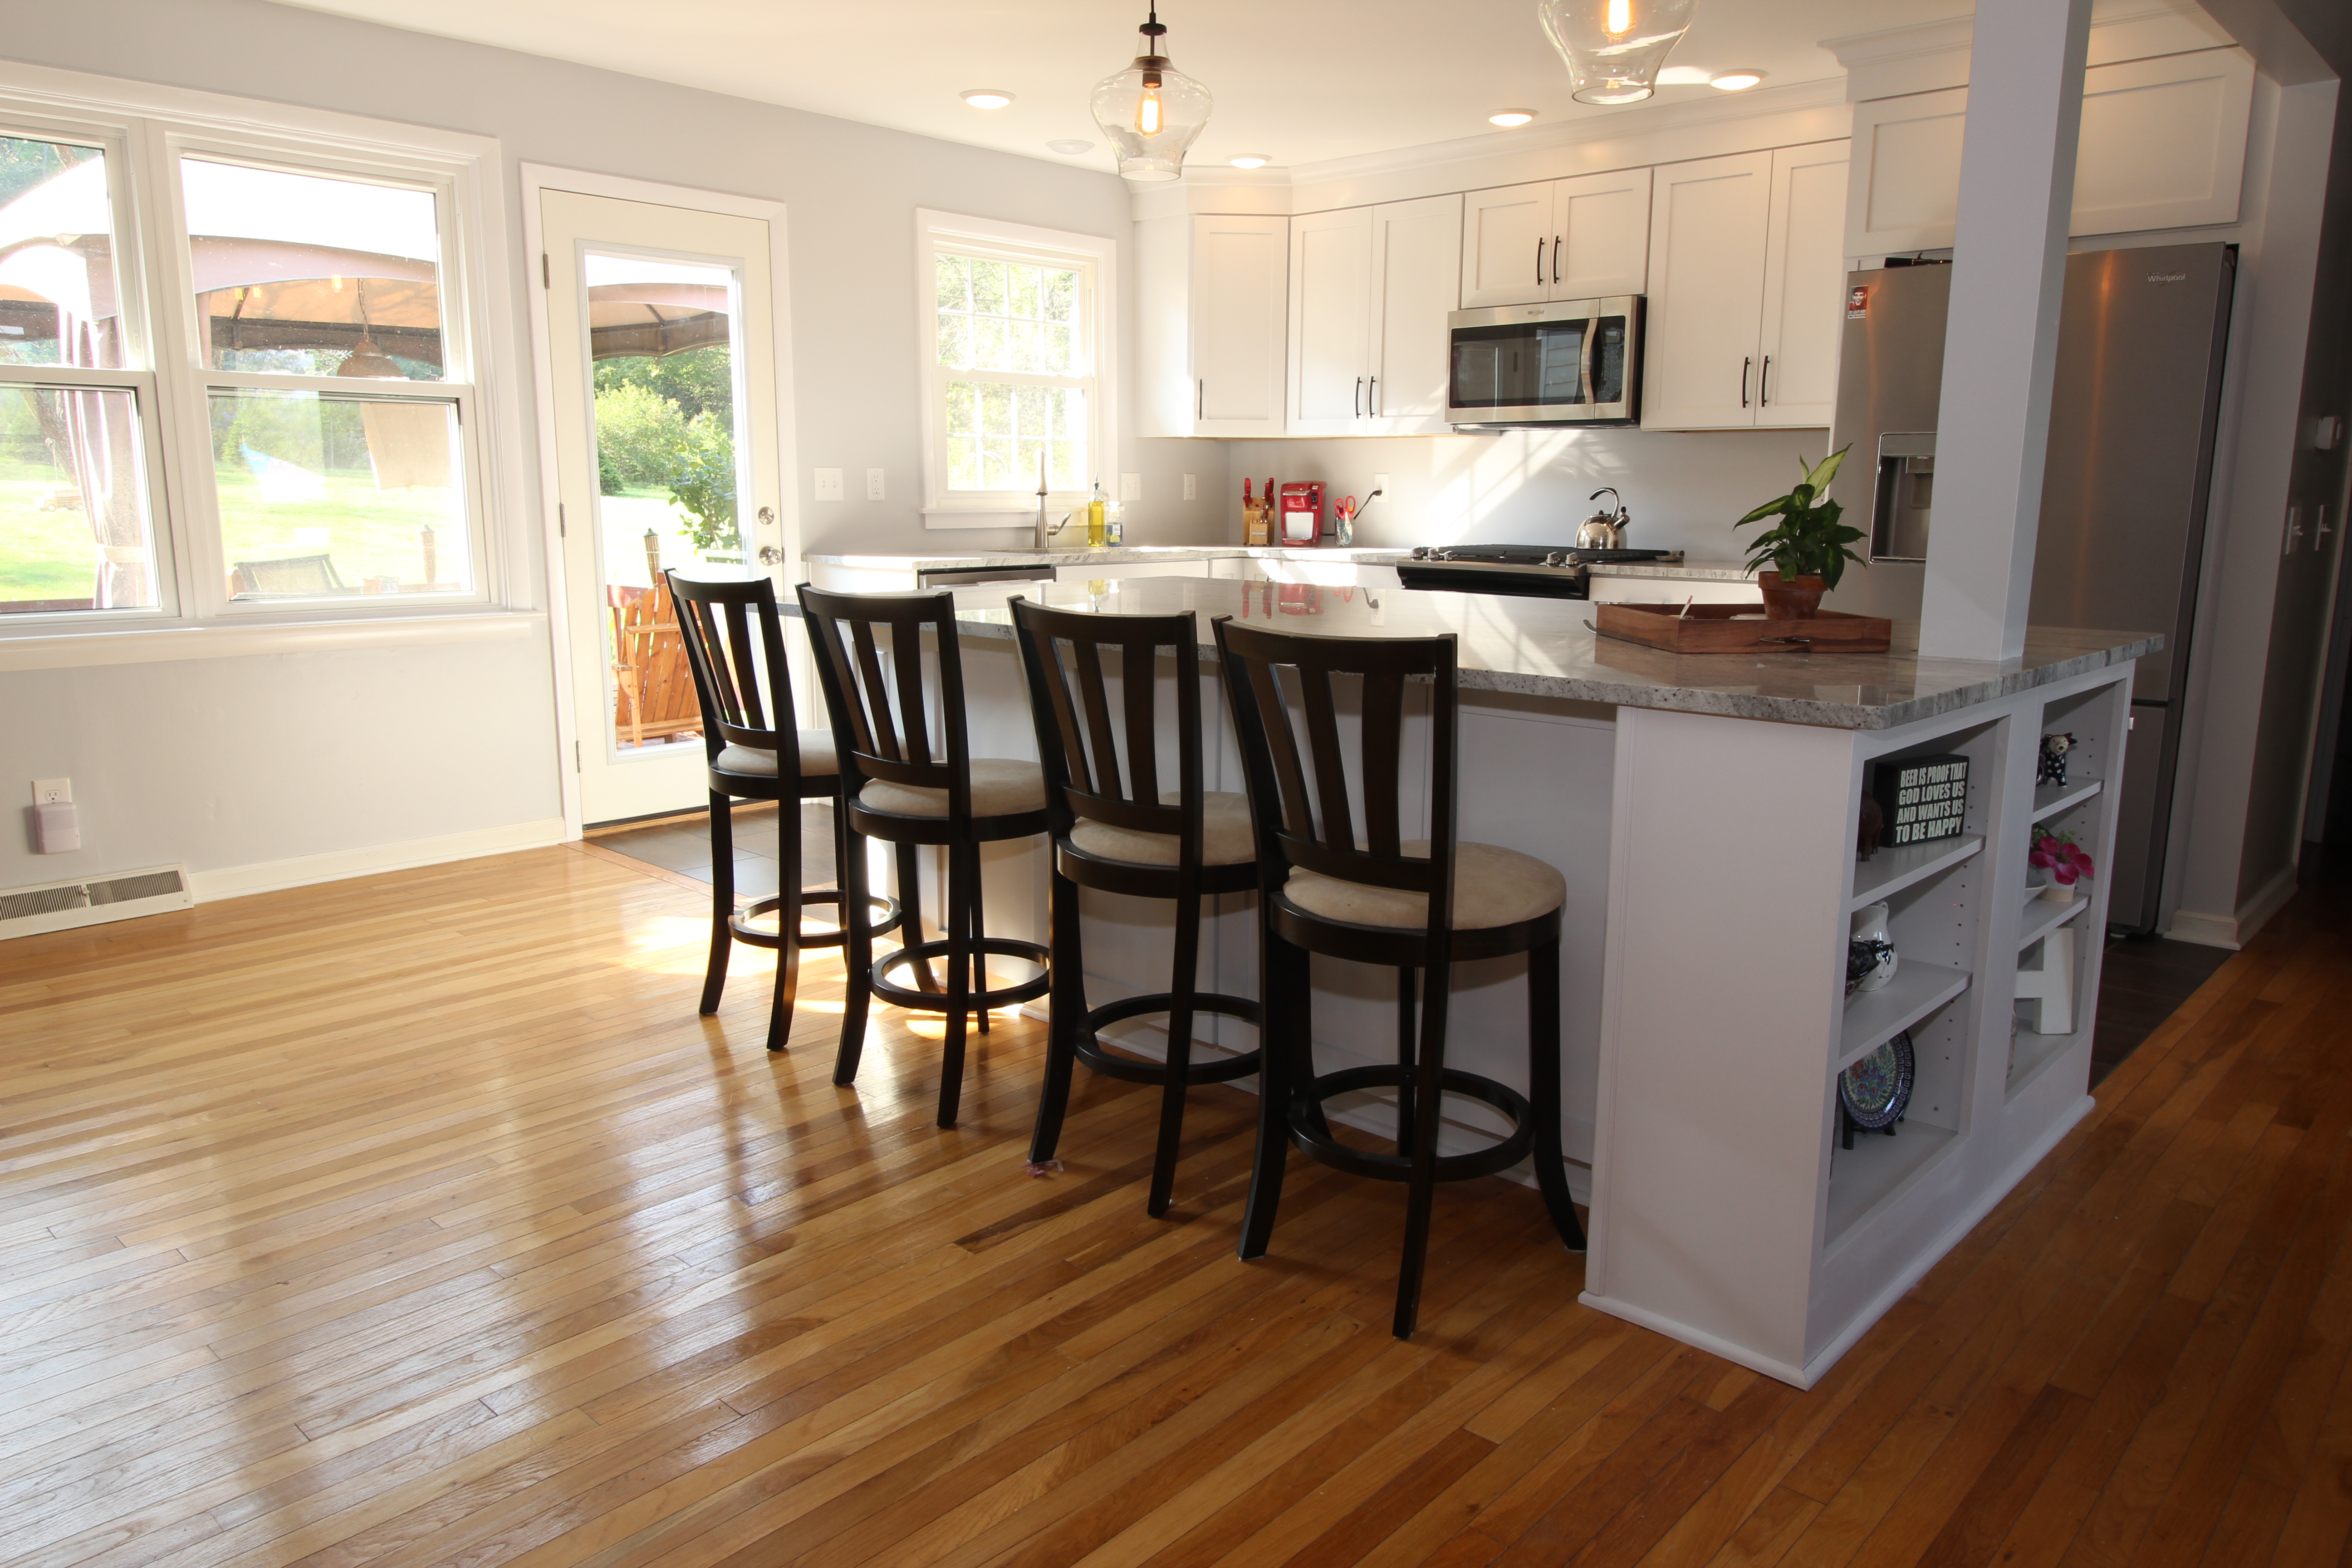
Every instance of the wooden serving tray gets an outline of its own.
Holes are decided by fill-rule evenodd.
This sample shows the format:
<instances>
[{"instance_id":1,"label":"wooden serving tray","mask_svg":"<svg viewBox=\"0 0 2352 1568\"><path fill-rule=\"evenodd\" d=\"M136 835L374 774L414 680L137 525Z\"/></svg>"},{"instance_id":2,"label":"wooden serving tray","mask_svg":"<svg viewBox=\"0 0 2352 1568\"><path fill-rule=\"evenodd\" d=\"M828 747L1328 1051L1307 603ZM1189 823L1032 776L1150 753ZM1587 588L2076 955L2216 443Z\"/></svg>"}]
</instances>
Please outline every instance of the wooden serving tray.
<instances>
[{"instance_id":1,"label":"wooden serving tray","mask_svg":"<svg viewBox=\"0 0 2352 1568\"><path fill-rule=\"evenodd\" d=\"M1887 619L1825 610L1804 619L1733 619L1758 614L1758 606L1731 604L1682 605L1604 602L1597 605L1596 630L1602 635L1679 654L1751 654L1780 651L1884 652L1891 647L1891 622Z\"/></svg>"}]
</instances>

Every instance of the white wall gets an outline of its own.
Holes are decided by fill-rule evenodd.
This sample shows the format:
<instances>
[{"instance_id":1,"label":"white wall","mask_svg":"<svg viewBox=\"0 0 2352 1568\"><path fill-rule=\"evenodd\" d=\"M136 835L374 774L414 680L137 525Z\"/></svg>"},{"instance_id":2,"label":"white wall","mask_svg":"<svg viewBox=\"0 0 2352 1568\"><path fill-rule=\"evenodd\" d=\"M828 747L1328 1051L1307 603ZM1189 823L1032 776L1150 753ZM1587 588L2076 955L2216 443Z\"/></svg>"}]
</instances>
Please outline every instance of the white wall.
<instances>
[{"instance_id":1,"label":"white wall","mask_svg":"<svg viewBox=\"0 0 2352 1568\"><path fill-rule=\"evenodd\" d=\"M1364 514L1356 537L1361 545L1391 546L1482 542L1570 545L1579 523L1595 509L1590 493L1602 485L1616 485L1633 515L1629 546L1685 550L1692 562L1739 559L1741 538L1730 526L1737 518L1795 483L1799 458L1817 462L1825 450L1826 429L1661 433L1621 427L1577 431L1505 431L1491 435L1231 442L1229 528L1237 531L1241 479L1322 480L1328 501L1369 493L1375 472L1389 475L1388 495Z\"/></svg>"},{"instance_id":2,"label":"white wall","mask_svg":"<svg viewBox=\"0 0 2352 1568\"><path fill-rule=\"evenodd\" d=\"M906 551L1009 542L1003 531L926 531L919 519L913 209L923 205L1123 238L1129 231L1129 193L1115 176L254 0L0 0L0 51L17 61L459 130L499 139L510 233L522 234L515 163L528 161L762 196L788 206L802 521L805 548ZM32 853L29 830L0 834L0 888L184 860L216 890L256 879L236 868L321 855L345 870L561 833L549 647L543 631L531 637L416 648L292 651L254 657L0 673L0 797L22 806L32 777L72 776L85 813L85 851L47 858ZM1133 538L1180 542L1205 536L1224 477L1217 444L1129 441L1116 467L1146 475L1146 501L1129 510ZM523 433L530 516L505 520L528 552L508 582L508 603L526 610L543 604L536 465L528 409L502 411ZM807 467L887 469L888 502L811 503ZM508 385L530 384L520 247L508 283L517 305ZM1201 502L1178 500L1184 471L1199 474Z\"/></svg>"}]
</instances>

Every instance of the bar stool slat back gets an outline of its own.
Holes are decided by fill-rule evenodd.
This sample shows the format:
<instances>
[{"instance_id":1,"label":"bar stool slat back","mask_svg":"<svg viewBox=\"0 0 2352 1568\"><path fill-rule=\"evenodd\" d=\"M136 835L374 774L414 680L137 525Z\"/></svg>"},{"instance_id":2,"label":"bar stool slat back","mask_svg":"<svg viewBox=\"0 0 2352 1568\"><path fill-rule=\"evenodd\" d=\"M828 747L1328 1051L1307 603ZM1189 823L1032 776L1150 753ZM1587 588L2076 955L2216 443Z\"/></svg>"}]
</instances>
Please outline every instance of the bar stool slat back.
<instances>
[{"instance_id":1,"label":"bar stool slat back","mask_svg":"<svg viewBox=\"0 0 2352 1568\"><path fill-rule=\"evenodd\" d=\"M1054 989L1047 1068L1030 1156L1034 1163L1053 1159L1066 1106L1075 1059L1108 1076L1161 1086L1161 1114L1147 1211L1160 1215L1170 1205L1187 1086L1238 1079L1258 1069L1257 1050L1195 1062L1192 1034L1196 1015L1204 1012L1255 1023L1259 1008L1249 999L1198 989L1201 921L1204 897L1255 889L1256 879L1242 796L1205 792L1197 620L1192 614L1152 616L1059 612L1015 596L1011 602L1047 788L1047 816L1053 840L1051 894ZM1090 1008L1087 1005L1078 888L1176 901L1171 987ZM1158 1012L1168 1015L1167 1056L1161 1063L1112 1051L1098 1037L1103 1026ZM1160 656L1170 649L1173 673L1177 790L1163 793L1160 773ZM1114 721L1105 652L1115 655L1119 706Z\"/></svg>"},{"instance_id":2,"label":"bar stool slat back","mask_svg":"<svg viewBox=\"0 0 2352 1568\"><path fill-rule=\"evenodd\" d=\"M803 585L798 590L835 741L851 840L843 872L843 888L863 896L866 880L862 837L877 837L898 845L903 944L877 965L854 899L845 955L849 984L834 1081L847 1086L858 1068L870 996L947 1016L938 1124L954 1126L960 1100L968 1021L976 1011L982 1033L988 1029L988 1010L1045 995L1051 983L1045 943L985 935L981 916L981 844L1045 832L1045 790L1036 763L971 756L953 594L841 594ZM947 850L941 940L923 941L912 847L929 845ZM985 963L991 955L1038 964L1040 974L1011 985L990 988ZM937 688L926 687L925 635L936 649ZM887 980L887 972L903 965L915 972L913 988ZM933 960L945 960L944 984L932 974ZM939 738L935 746L929 716L935 710Z\"/></svg>"},{"instance_id":3,"label":"bar stool slat back","mask_svg":"<svg viewBox=\"0 0 2352 1568\"><path fill-rule=\"evenodd\" d=\"M767 577L697 580L672 569L665 574L700 709L707 763L712 848L713 933L700 1013L715 1014L722 995L730 948L736 941L778 951L768 1049L782 1051L790 1034L802 948L840 946L841 932L802 932L800 920L804 904L840 904L840 889L803 890L800 800L834 801L835 861L841 854L840 782L830 732L798 730L775 589ZM736 910L731 803L739 798L778 802L779 893ZM887 930L898 923L898 905L887 901L872 929ZM773 933L754 923L772 912L779 922Z\"/></svg>"},{"instance_id":4,"label":"bar stool slat back","mask_svg":"<svg viewBox=\"0 0 2352 1568\"><path fill-rule=\"evenodd\" d=\"M1344 1171L1406 1184L1409 1203L1393 1331L1409 1338L1416 1321L1435 1182L1497 1173L1529 1159L1553 1226L1573 1251L1585 1245L1568 1190L1559 1142L1559 933L1565 880L1549 864L1503 847L1457 840L1459 721L1454 638L1382 639L1283 635L1239 626L1222 616L1214 624L1257 837L1265 1044L1256 1157L1239 1251L1244 1259L1263 1256L1272 1237L1288 1145ZM1528 1094L1444 1064L1454 962L1525 953L1528 956ZM1309 953L1399 969L1397 1063L1314 1072ZM1337 1140L1323 1106L1339 1093L1383 1089L1395 1092L1396 1152L1379 1152ZM1437 1154L1444 1094L1474 1098L1504 1113L1514 1128L1500 1142L1465 1153ZM1420 781L1409 780L1405 696L1409 681L1429 689L1427 766ZM1406 837L1406 784L1417 782L1427 808L1427 837ZM1357 685L1352 745L1334 678ZM1428 977L1417 1009L1413 994L1416 969ZM1458 899L1465 882L1478 889L1474 908Z\"/></svg>"}]
</instances>

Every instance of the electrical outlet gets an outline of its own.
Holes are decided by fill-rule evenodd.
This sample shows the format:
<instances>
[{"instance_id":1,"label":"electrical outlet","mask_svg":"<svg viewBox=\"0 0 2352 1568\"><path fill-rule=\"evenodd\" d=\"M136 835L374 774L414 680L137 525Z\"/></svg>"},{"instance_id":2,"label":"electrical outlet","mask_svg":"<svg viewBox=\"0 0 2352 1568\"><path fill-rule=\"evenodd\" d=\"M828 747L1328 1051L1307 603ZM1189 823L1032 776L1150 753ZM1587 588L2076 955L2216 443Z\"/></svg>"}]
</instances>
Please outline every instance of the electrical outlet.
<instances>
[{"instance_id":1,"label":"electrical outlet","mask_svg":"<svg viewBox=\"0 0 2352 1568\"><path fill-rule=\"evenodd\" d=\"M814 471L814 499L818 501L838 501L844 499L843 470L837 468L818 468Z\"/></svg>"},{"instance_id":2,"label":"electrical outlet","mask_svg":"<svg viewBox=\"0 0 2352 1568\"><path fill-rule=\"evenodd\" d=\"M886 500L886 469L879 468L870 468L866 470L866 499L870 502L877 502Z\"/></svg>"},{"instance_id":3,"label":"electrical outlet","mask_svg":"<svg viewBox=\"0 0 2352 1568\"><path fill-rule=\"evenodd\" d=\"M1387 474L1376 473L1371 476L1371 487L1374 491L1384 491L1389 485L1390 478Z\"/></svg>"},{"instance_id":4,"label":"electrical outlet","mask_svg":"<svg viewBox=\"0 0 2352 1568\"><path fill-rule=\"evenodd\" d=\"M1119 498L1122 502L1138 501L1143 500L1143 477L1137 473L1122 473L1120 477L1120 493Z\"/></svg>"},{"instance_id":5,"label":"electrical outlet","mask_svg":"<svg viewBox=\"0 0 2352 1568\"><path fill-rule=\"evenodd\" d=\"M1182 500L1191 501L1197 500L1197 480L1195 475L1188 473L1182 476Z\"/></svg>"},{"instance_id":6,"label":"electrical outlet","mask_svg":"<svg viewBox=\"0 0 2352 1568\"><path fill-rule=\"evenodd\" d=\"M69 777L33 781L33 797L36 805L71 803L73 797Z\"/></svg>"}]
</instances>

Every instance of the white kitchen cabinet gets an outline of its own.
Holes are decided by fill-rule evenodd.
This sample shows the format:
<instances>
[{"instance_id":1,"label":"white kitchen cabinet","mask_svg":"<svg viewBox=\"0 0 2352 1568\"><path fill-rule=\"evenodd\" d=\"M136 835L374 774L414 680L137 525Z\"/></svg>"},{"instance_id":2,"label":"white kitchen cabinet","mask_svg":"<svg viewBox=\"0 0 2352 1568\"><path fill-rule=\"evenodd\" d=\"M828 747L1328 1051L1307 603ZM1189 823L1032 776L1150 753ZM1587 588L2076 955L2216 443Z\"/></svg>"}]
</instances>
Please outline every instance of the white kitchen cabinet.
<instances>
[{"instance_id":1,"label":"white kitchen cabinet","mask_svg":"<svg viewBox=\"0 0 2352 1568\"><path fill-rule=\"evenodd\" d=\"M1284 434L1290 219L1280 216L1201 216L1156 217L1136 224L1143 394L1139 434L1152 437L1265 437Z\"/></svg>"},{"instance_id":2,"label":"white kitchen cabinet","mask_svg":"<svg viewBox=\"0 0 2352 1568\"><path fill-rule=\"evenodd\" d=\"M1370 298L1372 301L1370 365L1366 402L1370 433L1390 435L1445 434L1451 353L1446 319L1460 293L1460 240L1464 201L1456 195L1381 205L1372 209Z\"/></svg>"},{"instance_id":3,"label":"white kitchen cabinet","mask_svg":"<svg viewBox=\"0 0 2352 1568\"><path fill-rule=\"evenodd\" d=\"M1659 167L1653 205L1642 422L1645 426L1685 429L1753 426L1773 154L1754 153Z\"/></svg>"},{"instance_id":4,"label":"white kitchen cabinet","mask_svg":"<svg viewBox=\"0 0 2352 1568\"><path fill-rule=\"evenodd\" d=\"M1842 342L1844 277L1843 225L1848 163L1846 143L1823 143L1775 153L1768 224L1756 422L1759 426L1827 426L1832 421Z\"/></svg>"},{"instance_id":5,"label":"white kitchen cabinet","mask_svg":"<svg viewBox=\"0 0 2352 1568\"><path fill-rule=\"evenodd\" d=\"M1644 167L1470 193L1465 198L1462 229L1462 308L1586 299L1642 292L1645 287L1653 184L1651 169Z\"/></svg>"},{"instance_id":6,"label":"white kitchen cabinet","mask_svg":"<svg viewBox=\"0 0 2352 1568\"><path fill-rule=\"evenodd\" d=\"M1688 429L1827 425L1833 404L1843 270L1839 224L1847 143L1829 142L1665 165L1656 170L1649 250L1650 263L1642 424L1647 427Z\"/></svg>"},{"instance_id":7,"label":"white kitchen cabinet","mask_svg":"<svg viewBox=\"0 0 2352 1568\"><path fill-rule=\"evenodd\" d=\"M2079 237L2238 222L2254 68L2243 50L2217 48L2090 66L2086 71L2069 234ZM1853 105L1853 174L1845 216L1845 255L1870 256L1950 247L1954 240L1968 89L1962 87L1867 100Z\"/></svg>"},{"instance_id":8,"label":"white kitchen cabinet","mask_svg":"<svg viewBox=\"0 0 2352 1568\"><path fill-rule=\"evenodd\" d=\"M1286 430L1293 435L1330 436L1360 433L1366 416L1366 381L1370 374L1372 207L1357 207L1296 217L1291 223L1289 281L1290 385Z\"/></svg>"},{"instance_id":9,"label":"white kitchen cabinet","mask_svg":"<svg viewBox=\"0 0 2352 1568\"><path fill-rule=\"evenodd\" d=\"M1447 195L1305 216L1291 220L1287 434L1311 436L1430 433L1445 430L1446 316L1459 292L1457 249L1462 207L1460 196Z\"/></svg>"}]
</instances>

